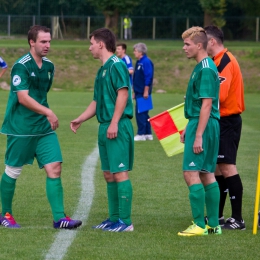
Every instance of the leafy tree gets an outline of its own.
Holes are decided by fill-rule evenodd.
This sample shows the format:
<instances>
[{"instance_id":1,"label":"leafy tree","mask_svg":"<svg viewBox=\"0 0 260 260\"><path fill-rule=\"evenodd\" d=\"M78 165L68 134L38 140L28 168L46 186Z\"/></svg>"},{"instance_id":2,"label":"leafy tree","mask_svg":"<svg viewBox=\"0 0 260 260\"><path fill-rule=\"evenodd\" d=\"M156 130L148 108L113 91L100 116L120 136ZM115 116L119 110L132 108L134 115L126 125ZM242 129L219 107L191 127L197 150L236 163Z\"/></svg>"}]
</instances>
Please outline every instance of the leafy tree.
<instances>
[{"instance_id":1,"label":"leafy tree","mask_svg":"<svg viewBox=\"0 0 260 260\"><path fill-rule=\"evenodd\" d=\"M192 15L197 16L203 14L203 11L200 4L199 5L199 0L181 0L183 1L175 0L166 0L162 1L154 0L142 0L140 4L137 8L133 10L133 15L140 16L162 16L183 15Z\"/></svg>"},{"instance_id":2,"label":"leafy tree","mask_svg":"<svg viewBox=\"0 0 260 260\"><path fill-rule=\"evenodd\" d=\"M5 0L0 0L0 10L8 11L7 10L7 8L9 4L9 1Z\"/></svg>"},{"instance_id":3,"label":"leafy tree","mask_svg":"<svg viewBox=\"0 0 260 260\"><path fill-rule=\"evenodd\" d=\"M130 13L133 9L135 7L140 3L140 0L126 0L122 1L118 0L85 0L98 10L105 16L105 27L110 28L117 36L118 30L118 22L120 14L126 14Z\"/></svg>"},{"instance_id":4,"label":"leafy tree","mask_svg":"<svg viewBox=\"0 0 260 260\"><path fill-rule=\"evenodd\" d=\"M204 26L213 25L215 25L219 27L223 27L225 24L224 14L226 10L226 0L199 0L200 3L204 12Z\"/></svg>"},{"instance_id":5,"label":"leafy tree","mask_svg":"<svg viewBox=\"0 0 260 260\"><path fill-rule=\"evenodd\" d=\"M248 1L242 0L227 0L227 2L233 4L233 5L239 7L242 11L243 9L243 13L248 16L260 16L260 1L258 0L252 0Z\"/></svg>"}]
</instances>

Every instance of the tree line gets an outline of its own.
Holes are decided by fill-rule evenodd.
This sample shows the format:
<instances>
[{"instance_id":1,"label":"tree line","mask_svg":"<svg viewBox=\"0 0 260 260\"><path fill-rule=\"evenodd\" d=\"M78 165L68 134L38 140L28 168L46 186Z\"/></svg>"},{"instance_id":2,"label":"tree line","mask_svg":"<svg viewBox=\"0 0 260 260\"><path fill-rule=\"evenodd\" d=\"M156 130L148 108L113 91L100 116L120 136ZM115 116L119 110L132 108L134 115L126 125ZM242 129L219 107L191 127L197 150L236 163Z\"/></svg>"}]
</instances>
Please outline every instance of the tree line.
<instances>
[{"instance_id":1,"label":"tree line","mask_svg":"<svg viewBox=\"0 0 260 260\"><path fill-rule=\"evenodd\" d=\"M222 27L225 25L225 17L236 16L260 16L260 0L252 0L248 1L242 0L168 0L161 1L155 0L70 0L60 0L56 1L46 0L37 0L33 1L29 0L0 0L0 14L23 15L40 15L77 16L86 16L103 15L105 18L105 26L114 30L116 30L119 17L127 14L134 16L174 16L178 15L183 16L204 16L204 26L212 24Z\"/></svg>"}]
</instances>

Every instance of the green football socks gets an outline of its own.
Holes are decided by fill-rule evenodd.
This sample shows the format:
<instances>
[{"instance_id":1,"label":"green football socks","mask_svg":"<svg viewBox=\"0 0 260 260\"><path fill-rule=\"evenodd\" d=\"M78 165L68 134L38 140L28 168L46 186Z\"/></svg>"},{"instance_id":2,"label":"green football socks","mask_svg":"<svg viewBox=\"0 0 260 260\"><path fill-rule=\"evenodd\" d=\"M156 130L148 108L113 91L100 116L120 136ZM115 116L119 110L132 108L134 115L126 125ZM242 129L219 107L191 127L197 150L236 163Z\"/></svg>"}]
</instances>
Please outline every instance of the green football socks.
<instances>
[{"instance_id":1,"label":"green football socks","mask_svg":"<svg viewBox=\"0 0 260 260\"><path fill-rule=\"evenodd\" d=\"M4 172L4 173L2 176L0 187L1 189L2 212L3 217L7 212L11 214L12 214L12 202L14 194L16 183L16 179L14 179L10 177Z\"/></svg>"},{"instance_id":2,"label":"green football socks","mask_svg":"<svg viewBox=\"0 0 260 260\"><path fill-rule=\"evenodd\" d=\"M109 219L114 222L117 222L119 218L119 209L118 194L118 190L117 183L115 182L107 182L107 187L108 205L109 215Z\"/></svg>"},{"instance_id":3,"label":"green football socks","mask_svg":"<svg viewBox=\"0 0 260 260\"><path fill-rule=\"evenodd\" d=\"M207 213L208 221L208 225L213 228L218 226L219 224L219 219L218 221L219 213L219 208L220 196L220 192L219 187L217 182L214 182L204 187L205 191L205 200Z\"/></svg>"},{"instance_id":4,"label":"green football socks","mask_svg":"<svg viewBox=\"0 0 260 260\"><path fill-rule=\"evenodd\" d=\"M119 209L119 217L125 224L130 225L132 224L131 218L132 200L132 185L130 180L124 180L126 181L119 182L117 183L118 187L118 191Z\"/></svg>"},{"instance_id":5,"label":"green football socks","mask_svg":"<svg viewBox=\"0 0 260 260\"><path fill-rule=\"evenodd\" d=\"M205 197L205 192L204 187L201 182L200 184L194 184L190 186L189 187L189 192L190 190L189 196L192 213L193 218L196 225L204 229L205 229L204 213Z\"/></svg>"},{"instance_id":6,"label":"green football socks","mask_svg":"<svg viewBox=\"0 0 260 260\"><path fill-rule=\"evenodd\" d=\"M65 217L64 211L63 196L63 189L60 176L59 178L51 178L47 177L46 182L46 192L48 200L50 204L53 216L54 221L56 222Z\"/></svg>"}]
</instances>

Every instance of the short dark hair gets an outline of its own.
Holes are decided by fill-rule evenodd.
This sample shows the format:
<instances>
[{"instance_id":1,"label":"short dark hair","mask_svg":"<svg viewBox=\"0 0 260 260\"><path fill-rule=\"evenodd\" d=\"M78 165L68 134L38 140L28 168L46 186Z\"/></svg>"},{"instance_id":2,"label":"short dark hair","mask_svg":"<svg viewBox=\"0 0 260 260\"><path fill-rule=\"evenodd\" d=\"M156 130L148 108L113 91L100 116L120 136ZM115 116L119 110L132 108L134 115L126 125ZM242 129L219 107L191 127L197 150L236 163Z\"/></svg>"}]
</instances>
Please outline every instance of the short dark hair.
<instances>
[{"instance_id":1,"label":"short dark hair","mask_svg":"<svg viewBox=\"0 0 260 260\"><path fill-rule=\"evenodd\" d=\"M204 28L206 32L206 34L212 36L218 43L222 43L223 45L224 39L224 34L222 30L216 26L212 25L208 26L207 26Z\"/></svg>"},{"instance_id":2,"label":"short dark hair","mask_svg":"<svg viewBox=\"0 0 260 260\"><path fill-rule=\"evenodd\" d=\"M127 45L124 43L117 43L116 47L117 46L121 46L123 50L125 50L126 52L127 48Z\"/></svg>"},{"instance_id":3,"label":"short dark hair","mask_svg":"<svg viewBox=\"0 0 260 260\"><path fill-rule=\"evenodd\" d=\"M106 48L109 52L115 53L116 49L116 38L113 32L110 30L106 28L101 28L94 31L90 34L89 38L90 40L93 36L97 42L101 41L105 44Z\"/></svg>"},{"instance_id":4,"label":"short dark hair","mask_svg":"<svg viewBox=\"0 0 260 260\"><path fill-rule=\"evenodd\" d=\"M36 42L38 35L39 32L41 31L46 33L50 33L51 30L48 27L39 25L35 25L29 28L31 29L28 32L28 43L30 46L30 40L34 40L32 41Z\"/></svg>"}]
</instances>

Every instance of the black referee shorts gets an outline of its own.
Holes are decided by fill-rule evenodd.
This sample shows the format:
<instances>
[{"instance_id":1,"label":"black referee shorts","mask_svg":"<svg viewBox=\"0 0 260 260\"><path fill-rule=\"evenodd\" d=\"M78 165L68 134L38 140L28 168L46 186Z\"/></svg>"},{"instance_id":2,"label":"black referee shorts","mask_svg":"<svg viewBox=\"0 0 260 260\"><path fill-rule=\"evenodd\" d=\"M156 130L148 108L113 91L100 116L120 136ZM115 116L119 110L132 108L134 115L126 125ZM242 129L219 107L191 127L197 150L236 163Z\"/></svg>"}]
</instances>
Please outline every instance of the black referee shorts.
<instances>
[{"instance_id":1,"label":"black referee shorts","mask_svg":"<svg viewBox=\"0 0 260 260\"><path fill-rule=\"evenodd\" d=\"M220 136L219 151L218 156L217 163L236 164L237 151L238 149L241 134L242 124L242 119L239 113L235 115L228 116L224 117L221 117L219 122L220 124Z\"/></svg>"}]
</instances>

